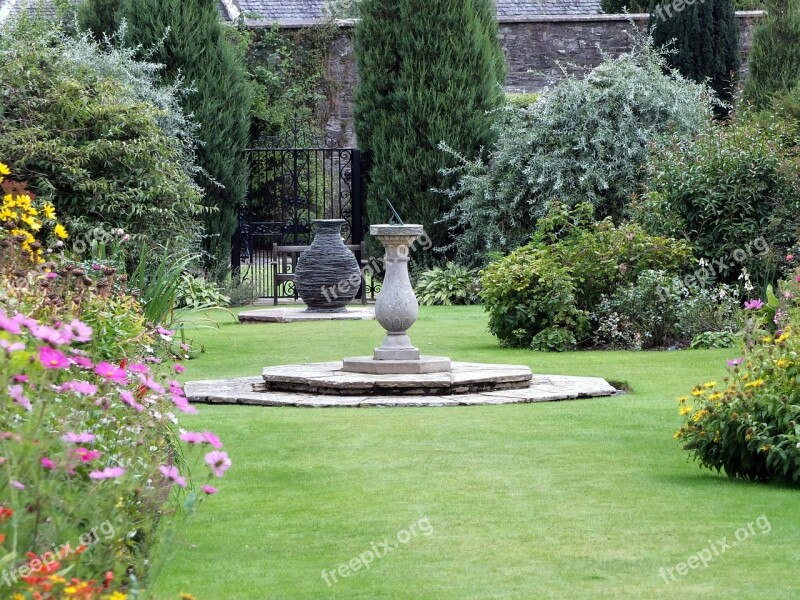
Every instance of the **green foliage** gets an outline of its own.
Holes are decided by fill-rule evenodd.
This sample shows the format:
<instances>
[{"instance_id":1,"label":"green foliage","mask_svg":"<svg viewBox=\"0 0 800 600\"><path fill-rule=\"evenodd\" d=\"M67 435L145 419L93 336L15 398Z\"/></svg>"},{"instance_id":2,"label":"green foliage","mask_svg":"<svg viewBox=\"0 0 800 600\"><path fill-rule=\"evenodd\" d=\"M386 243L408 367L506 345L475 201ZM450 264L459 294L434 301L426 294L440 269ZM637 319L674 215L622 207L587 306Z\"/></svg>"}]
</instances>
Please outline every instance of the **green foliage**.
<instances>
[{"instance_id":1,"label":"green foliage","mask_svg":"<svg viewBox=\"0 0 800 600\"><path fill-rule=\"evenodd\" d=\"M119 12L121 0L84 0L77 6L77 13L78 25L82 31L90 31L96 41L102 41L116 31L119 25Z\"/></svg>"},{"instance_id":2,"label":"green foliage","mask_svg":"<svg viewBox=\"0 0 800 600\"><path fill-rule=\"evenodd\" d=\"M548 216L542 220L534 241L491 264L483 271L481 296L490 315L489 327L491 332L499 338L502 345L547 350L564 350L588 341L591 330L590 316L602 299L619 287L635 282L642 271L653 269L676 273L680 271L691 253L688 244L669 239L649 236L635 223L617 227L609 220L591 223L591 207L584 204L571 210L561 205L555 205Z\"/></svg>"},{"instance_id":3,"label":"green foliage","mask_svg":"<svg viewBox=\"0 0 800 600\"><path fill-rule=\"evenodd\" d=\"M618 14L626 12L631 13L648 13L649 0L601 0L600 5L603 13L610 14Z\"/></svg>"},{"instance_id":4,"label":"green foliage","mask_svg":"<svg viewBox=\"0 0 800 600\"><path fill-rule=\"evenodd\" d=\"M215 283L196 276L189 273L183 273L181 276L175 292L174 302L175 308L197 308L205 306L218 306L223 307L229 305L231 301L229 297L225 295Z\"/></svg>"},{"instance_id":5,"label":"green foliage","mask_svg":"<svg viewBox=\"0 0 800 600\"><path fill-rule=\"evenodd\" d=\"M157 85L157 65L134 61L127 53L101 49L89 38L66 39L56 27L46 21L21 21L6 35L0 36L0 151L40 199L51 201L61 215L72 235L69 241L78 250L96 243L98 226L106 233L116 228L122 228L137 241L152 247L172 241L172 247L188 252L196 243L198 213L202 196L192 179L194 175L192 125L182 113L175 98L176 89ZM177 129L184 130L181 136L171 135Z\"/></svg>"},{"instance_id":6,"label":"green foliage","mask_svg":"<svg viewBox=\"0 0 800 600\"><path fill-rule=\"evenodd\" d=\"M745 268L755 283L762 287L775 279L777 260L786 254L796 238L800 221L800 175L794 125L765 114L760 120L740 116L727 126L712 126L690 142L676 140L674 144L653 154L648 189L633 212L651 233L688 239L694 247L696 255L709 261L719 281L735 281Z\"/></svg>"},{"instance_id":7,"label":"green foliage","mask_svg":"<svg viewBox=\"0 0 800 600\"><path fill-rule=\"evenodd\" d=\"M726 331L714 331L701 333L695 336L691 341L690 348L695 349L730 348L738 346L739 340L736 334Z\"/></svg>"},{"instance_id":8,"label":"green foliage","mask_svg":"<svg viewBox=\"0 0 800 600\"><path fill-rule=\"evenodd\" d=\"M689 79L698 82L709 80L709 84L723 104L717 107L718 114L725 115L729 109L724 105L730 105L736 90L736 75L740 66L739 43L739 24L735 14L735 0L708 0L684 4L682 10L676 10L671 0L656 3L651 13L650 27L655 43L660 46L670 45L675 51L668 55L668 63Z\"/></svg>"},{"instance_id":9,"label":"green foliage","mask_svg":"<svg viewBox=\"0 0 800 600\"><path fill-rule=\"evenodd\" d=\"M232 281L226 289L225 294L230 300L229 305L233 307L248 306L253 304L258 297L258 292L251 278L240 282Z\"/></svg>"},{"instance_id":10,"label":"green foliage","mask_svg":"<svg viewBox=\"0 0 800 600\"><path fill-rule=\"evenodd\" d=\"M536 225L554 200L571 205L590 201L599 217L621 217L631 195L641 188L643 169L652 146L661 147L671 132L686 138L701 129L711 114L705 88L664 71L664 59L647 43L629 53L606 61L582 79L568 78L527 109L504 109L495 127L498 139L487 160L461 160L458 183L448 193L458 207L448 216L456 231L463 231L456 244L460 260L465 264L484 263L488 252L507 252L529 241Z\"/></svg>"},{"instance_id":11,"label":"green foliage","mask_svg":"<svg viewBox=\"0 0 800 600\"><path fill-rule=\"evenodd\" d=\"M794 88L800 80L800 2L796 0L765 0L767 14L759 20L753 31L752 49L748 59L749 73L743 92L743 98L761 109L769 107L774 96L785 94Z\"/></svg>"},{"instance_id":12,"label":"green foliage","mask_svg":"<svg viewBox=\"0 0 800 600\"><path fill-rule=\"evenodd\" d=\"M361 19L356 26L354 45L360 79L355 95L354 118L359 145L371 165L366 200L368 216L371 223L386 222L390 215L385 199L392 202L405 222L422 224L437 247L448 243L448 228L440 220L452 206L449 198L431 190L449 187L453 179L440 173L442 169L453 165L453 158L436 150L442 141L472 159L495 138L491 128L492 117L486 114L503 104L504 58L497 37L498 26L491 0L436 0L425 2L414 0L363 0L360 5Z\"/></svg>"},{"instance_id":13,"label":"green foliage","mask_svg":"<svg viewBox=\"0 0 800 600\"><path fill-rule=\"evenodd\" d=\"M473 304L479 301L477 286L478 281L477 272L449 261L445 267L438 266L420 274L415 287L415 293L420 305L466 305Z\"/></svg>"},{"instance_id":14,"label":"green foliage","mask_svg":"<svg viewBox=\"0 0 800 600\"><path fill-rule=\"evenodd\" d=\"M592 314L592 319L595 324L595 343L615 348L636 349L688 344L697 335L712 336L720 332L724 339L733 339L733 333L739 329L739 297L734 290L724 285L712 288L698 287L688 288L679 277L660 271L648 270L642 272L634 282L618 288L603 298ZM729 347L727 344L713 347Z\"/></svg>"},{"instance_id":15,"label":"green foliage","mask_svg":"<svg viewBox=\"0 0 800 600\"><path fill-rule=\"evenodd\" d=\"M164 79L170 82L182 77L191 84L195 92L184 97L183 106L200 124L198 135L202 143L198 150L198 161L212 180L205 184L205 203L216 210L206 216L204 243L207 259L206 266L212 279L223 279L229 268L231 241L236 222L236 207L243 201L247 186L247 164L242 155L247 145L250 122L251 89L244 64L243 52L228 37L213 0L122 0L120 14L128 23L126 41L129 45L147 48L152 59L165 65Z\"/></svg>"},{"instance_id":16,"label":"green foliage","mask_svg":"<svg viewBox=\"0 0 800 600\"><path fill-rule=\"evenodd\" d=\"M776 479L800 484L800 404L797 393L797 379L800 374L798 359L800 340L795 332L796 323L788 328L777 338L766 337L746 352L740 364L732 366L730 379L726 379L727 387L717 390L715 381L695 387L691 397L681 397L681 413L687 419L676 435L692 458L707 468L725 472L729 477L766 481Z\"/></svg>"},{"instance_id":17,"label":"green foliage","mask_svg":"<svg viewBox=\"0 0 800 600\"><path fill-rule=\"evenodd\" d=\"M533 93L505 93L506 103L510 106L518 108L527 108L537 102L541 98L541 94Z\"/></svg>"},{"instance_id":18,"label":"green foliage","mask_svg":"<svg viewBox=\"0 0 800 600\"><path fill-rule=\"evenodd\" d=\"M130 283L138 292L138 297L143 306L143 313L148 322L156 324L170 324L172 313L176 307L176 296L179 288L183 282L182 275L192 262L198 259L199 255L186 255L176 258L167 247L159 257L155 257L148 251L143 249L140 255L140 262L130 279Z\"/></svg>"}]
</instances>

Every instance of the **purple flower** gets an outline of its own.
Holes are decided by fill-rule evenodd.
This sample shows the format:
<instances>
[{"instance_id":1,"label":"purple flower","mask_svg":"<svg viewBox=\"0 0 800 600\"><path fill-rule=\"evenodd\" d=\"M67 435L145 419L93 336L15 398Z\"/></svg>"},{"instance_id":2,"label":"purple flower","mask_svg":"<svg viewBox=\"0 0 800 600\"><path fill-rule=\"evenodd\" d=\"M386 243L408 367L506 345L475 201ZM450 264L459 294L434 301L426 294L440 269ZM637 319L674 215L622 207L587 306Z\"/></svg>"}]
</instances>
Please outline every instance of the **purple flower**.
<instances>
[{"instance_id":1,"label":"purple flower","mask_svg":"<svg viewBox=\"0 0 800 600\"><path fill-rule=\"evenodd\" d=\"M94 364L89 358L81 356L75 356L70 358L70 361L74 364L82 368L89 369L94 368Z\"/></svg>"},{"instance_id":2,"label":"purple flower","mask_svg":"<svg viewBox=\"0 0 800 600\"><path fill-rule=\"evenodd\" d=\"M209 485L203 485L201 489L202 489L202 491L208 495L212 495L217 493L218 489L214 487Z\"/></svg>"},{"instance_id":3,"label":"purple flower","mask_svg":"<svg viewBox=\"0 0 800 600\"><path fill-rule=\"evenodd\" d=\"M50 470L56 469L55 468L55 464L51 459L47 457L43 457L41 460L41 464L43 468Z\"/></svg>"},{"instance_id":4,"label":"purple flower","mask_svg":"<svg viewBox=\"0 0 800 600\"><path fill-rule=\"evenodd\" d=\"M186 431L180 435L180 440L190 444L194 444L203 443L206 441L204 434L198 432L194 432Z\"/></svg>"},{"instance_id":5,"label":"purple flower","mask_svg":"<svg viewBox=\"0 0 800 600\"><path fill-rule=\"evenodd\" d=\"M209 466L213 474L218 477L222 477L231 465L232 463L226 452L216 450L205 454L205 461Z\"/></svg>"},{"instance_id":6,"label":"purple flower","mask_svg":"<svg viewBox=\"0 0 800 600\"><path fill-rule=\"evenodd\" d=\"M139 378L142 385L151 390L157 393L161 394L165 393L165 389L160 384L150 377L149 377L140 373Z\"/></svg>"},{"instance_id":7,"label":"purple flower","mask_svg":"<svg viewBox=\"0 0 800 600\"><path fill-rule=\"evenodd\" d=\"M128 366L130 373L143 374L149 374L150 370L148 366L142 363L135 363Z\"/></svg>"},{"instance_id":8,"label":"purple flower","mask_svg":"<svg viewBox=\"0 0 800 600\"><path fill-rule=\"evenodd\" d=\"M95 367L94 372L99 375L107 379L116 383L126 383L127 377L125 370L107 362L100 362Z\"/></svg>"},{"instance_id":9,"label":"purple flower","mask_svg":"<svg viewBox=\"0 0 800 600\"><path fill-rule=\"evenodd\" d=\"M93 331L91 327L82 322L77 319L73 319L69 326L73 335L74 340L82 343L91 341Z\"/></svg>"},{"instance_id":10,"label":"purple flower","mask_svg":"<svg viewBox=\"0 0 800 600\"><path fill-rule=\"evenodd\" d=\"M30 402L26 397L24 393L22 385L16 384L18 385L9 386L8 391L9 396L18 404L22 406L28 411L32 411L32 406Z\"/></svg>"},{"instance_id":11,"label":"purple flower","mask_svg":"<svg viewBox=\"0 0 800 600\"><path fill-rule=\"evenodd\" d=\"M732 366L732 367L740 365L745 360L742 358L735 358L737 359L728 360L727 362L728 366Z\"/></svg>"},{"instance_id":12,"label":"purple flower","mask_svg":"<svg viewBox=\"0 0 800 600\"><path fill-rule=\"evenodd\" d=\"M160 335L169 337L174 336L175 332L175 330L171 330L163 328L164 327L159 326L156 330Z\"/></svg>"},{"instance_id":13,"label":"purple flower","mask_svg":"<svg viewBox=\"0 0 800 600\"><path fill-rule=\"evenodd\" d=\"M30 331L33 336L52 345L60 345L69 343L71 339L71 332L60 331L51 327L43 325L39 326L38 325L31 328Z\"/></svg>"},{"instance_id":14,"label":"purple flower","mask_svg":"<svg viewBox=\"0 0 800 600\"><path fill-rule=\"evenodd\" d=\"M66 356L61 352L48 346L43 346L39 348L38 358L41 364L48 369L68 369L70 364Z\"/></svg>"},{"instance_id":15,"label":"purple flower","mask_svg":"<svg viewBox=\"0 0 800 600\"><path fill-rule=\"evenodd\" d=\"M224 446L218 436L209 431L203 432L204 441L208 443L213 447L217 449L220 449Z\"/></svg>"},{"instance_id":16,"label":"purple flower","mask_svg":"<svg viewBox=\"0 0 800 600\"><path fill-rule=\"evenodd\" d=\"M132 407L138 412L142 412L146 409L144 406L136 401L132 393L128 391L120 391L120 397L123 403Z\"/></svg>"},{"instance_id":17,"label":"purple flower","mask_svg":"<svg viewBox=\"0 0 800 600\"><path fill-rule=\"evenodd\" d=\"M24 490L25 489L25 485L20 482L16 480L11 480L10 482L11 486L15 488L20 490Z\"/></svg>"},{"instance_id":18,"label":"purple flower","mask_svg":"<svg viewBox=\"0 0 800 600\"><path fill-rule=\"evenodd\" d=\"M752 299L745 302L743 307L748 310L757 310L761 309L764 305L761 299Z\"/></svg>"},{"instance_id":19,"label":"purple flower","mask_svg":"<svg viewBox=\"0 0 800 600\"><path fill-rule=\"evenodd\" d=\"M80 395L89 396L93 395L97 392L98 388L89 382L80 380L73 380L62 384L61 389L67 391L72 391Z\"/></svg>"},{"instance_id":20,"label":"purple flower","mask_svg":"<svg viewBox=\"0 0 800 600\"><path fill-rule=\"evenodd\" d=\"M19 325L27 328L30 330L38 325L38 321L32 318L27 317L21 313L16 313L12 319Z\"/></svg>"},{"instance_id":21,"label":"purple flower","mask_svg":"<svg viewBox=\"0 0 800 600\"><path fill-rule=\"evenodd\" d=\"M184 372L185 372L185 367L182 365L176 363L176 364L173 365L173 367L176 373L180 374Z\"/></svg>"},{"instance_id":22,"label":"purple flower","mask_svg":"<svg viewBox=\"0 0 800 600\"><path fill-rule=\"evenodd\" d=\"M89 432L77 433L71 432L67 432L61 439L64 441L72 443L78 443L82 444L91 442L95 439L95 435Z\"/></svg>"},{"instance_id":23,"label":"purple flower","mask_svg":"<svg viewBox=\"0 0 800 600\"><path fill-rule=\"evenodd\" d=\"M14 335L20 335L21 333L20 323L16 320L8 317L5 311L0 310L0 328Z\"/></svg>"},{"instance_id":24,"label":"purple flower","mask_svg":"<svg viewBox=\"0 0 800 600\"><path fill-rule=\"evenodd\" d=\"M11 343L4 339L0 339L0 348L6 351L6 353L10 355L14 352L25 349L25 344L21 342L17 342Z\"/></svg>"},{"instance_id":25,"label":"purple flower","mask_svg":"<svg viewBox=\"0 0 800 600\"><path fill-rule=\"evenodd\" d=\"M176 394L172 394L171 398L176 407L182 412L188 414L195 414L198 412L196 408L192 406L189 402L184 396Z\"/></svg>"},{"instance_id":26,"label":"purple flower","mask_svg":"<svg viewBox=\"0 0 800 600\"><path fill-rule=\"evenodd\" d=\"M93 471L89 474L89 478L97 480L117 478L121 476L125 473L125 469L120 467L108 467L100 471Z\"/></svg>"},{"instance_id":27,"label":"purple flower","mask_svg":"<svg viewBox=\"0 0 800 600\"><path fill-rule=\"evenodd\" d=\"M186 479L180 475L178 468L174 466L159 465L159 470L166 479L171 480L181 487L186 487Z\"/></svg>"}]
</instances>

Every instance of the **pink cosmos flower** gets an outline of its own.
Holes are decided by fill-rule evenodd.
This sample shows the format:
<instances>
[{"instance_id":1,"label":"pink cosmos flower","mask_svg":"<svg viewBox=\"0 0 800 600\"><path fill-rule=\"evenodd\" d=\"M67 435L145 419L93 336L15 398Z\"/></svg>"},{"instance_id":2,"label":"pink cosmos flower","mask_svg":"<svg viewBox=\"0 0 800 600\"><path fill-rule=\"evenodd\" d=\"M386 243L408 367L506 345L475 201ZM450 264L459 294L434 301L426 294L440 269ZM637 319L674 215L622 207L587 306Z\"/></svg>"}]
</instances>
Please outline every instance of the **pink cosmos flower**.
<instances>
[{"instance_id":1,"label":"pink cosmos flower","mask_svg":"<svg viewBox=\"0 0 800 600\"><path fill-rule=\"evenodd\" d=\"M203 432L204 441L209 444L216 449L220 449L224 446L218 436L213 433L209 431Z\"/></svg>"},{"instance_id":2,"label":"pink cosmos flower","mask_svg":"<svg viewBox=\"0 0 800 600\"><path fill-rule=\"evenodd\" d=\"M764 305L761 299L752 299L744 302L744 308L748 310L757 310L761 309Z\"/></svg>"},{"instance_id":3,"label":"pink cosmos flower","mask_svg":"<svg viewBox=\"0 0 800 600\"><path fill-rule=\"evenodd\" d=\"M89 432L77 433L71 432L67 432L61 439L66 442L83 444L92 442L96 436Z\"/></svg>"},{"instance_id":4,"label":"pink cosmos flower","mask_svg":"<svg viewBox=\"0 0 800 600\"><path fill-rule=\"evenodd\" d=\"M792 254L788 254L786 257L786 260L790 262L793 261L793 257L794 258Z\"/></svg>"},{"instance_id":5,"label":"pink cosmos flower","mask_svg":"<svg viewBox=\"0 0 800 600\"><path fill-rule=\"evenodd\" d=\"M113 382L122 384L126 382L126 374L125 370L115 365L113 365L107 362L100 362L95 367L94 372L99 375Z\"/></svg>"},{"instance_id":6,"label":"pink cosmos flower","mask_svg":"<svg viewBox=\"0 0 800 600\"><path fill-rule=\"evenodd\" d=\"M103 396L92 403L105 411L109 410L111 405L110 401L108 397Z\"/></svg>"},{"instance_id":7,"label":"pink cosmos flower","mask_svg":"<svg viewBox=\"0 0 800 600\"><path fill-rule=\"evenodd\" d=\"M178 409L182 412L188 414L197 414L197 409L191 405L187 399L183 395L173 394L171 396L173 402Z\"/></svg>"},{"instance_id":8,"label":"pink cosmos flower","mask_svg":"<svg viewBox=\"0 0 800 600\"><path fill-rule=\"evenodd\" d=\"M50 470L56 469L55 468L55 464L51 459L47 457L43 457L41 460L41 464L43 468Z\"/></svg>"},{"instance_id":9,"label":"pink cosmos flower","mask_svg":"<svg viewBox=\"0 0 800 600\"><path fill-rule=\"evenodd\" d=\"M0 310L0 328L14 335L19 335L22 333L19 322L14 319L8 317L5 311Z\"/></svg>"},{"instance_id":10,"label":"pink cosmos flower","mask_svg":"<svg viewBox=\"0 0 800 600\"><path fill-rule=\"evenodd\" d=\"M98 388L89 382L81 380L73 380L62 384L61 389L67 391L72 391L79 395L89 396L93 395L97 392Z\"/></svg>"},{"instance_id":11,"label":"pink cosmos flower","mask_svg":"<svg viewBox=\"0 0 800 600\"><path fill-rule=\"evenodd\" d=\"M37 325L30 329L31 334L38 339L39 339L55 346L69 343L71 339L71 332L65 335L65 332L45 325Z\"/></svg>"},{"instance_id":12,"label":"pink cosmos flower","mask_svg":"<svg viewBox=\"0 0 800 600\"><path fill-rule=\"evenodd\" d=\"M81 356L75 356L70 358L70 361L74 364L82 368L87 369L94 369L94 364L89 358Z\"/></svg>"},{"instance_id":13,"label":"pink cosmos flower","mask_svg":"<svg viewBox=\"0 0 800 600\"><path fill-rule=\"evenodd\" d=\"M131 373L142 374L149 374L150 370L148 366L142 363L134 363L128 367Z\"/></svg>"},{"instance_id":14,"label":"pink cosmos flower","mask_svg":"<svg viewBox=\"0 0 800 600\"><path fill-rule=\"evenodd\" d=\"M38 325L38 321L35 319L27 317L21 313L16 313L12 318L18 325L26 327L30 330Z\"/></svg>"},{"instance_id":15,"label":"pink cosmos flower","mask_svg":"<svg viewBox=\"0 0 800 600\"><path fill-rule=\"evenodd\" d=\"M157 393L161 394L165 393L165 389L156 381L152 378L146 375L140 374L139 377L141 384L147 388Z\"/></svg>"},{"instance_id":16,"label":"pink cosmos flower","mask_svg":"<svg viewBox=\"0 0 800 600\"><path fill-rule=\"evenodd\" d=\"M14 352L26 349L25 348L25 344L21 342L17 342L11 343L4 339L0 339L0 348L6 351L7 354L10 355Z\"/></svg>"},{"instance_id":17,"label":"pink cosmos flower","mask_svg":"<svg viewBox=\"0 0 800 600\"><path fill-rule=\"evenodd\" d=\"M173 365L173 367L176 373L180 374L185 372L185 367L182 365L177 363Z\"/></svg>"},{"instance_id":18,"label":"pink cosmos flower","mask_svg":"<svg viewBox=\"0 0 800 600\"><path fill-rule=\"evenodd\" d=\"M737 359L728 360L727 362L728 366L737 366L741 364L745 360L742 358L735 358Z\"/></svg>"},{"instance_id":19,"label":"pink cosmos flower","mask_svg":"<svg viewBox=\"0 0 800 600\"><path fill-rule=\"evenodd\" d=\"M89 475L90 478L96 480L117 478L121 476L125 473L125 469L120 467L108 467L100 471L92 471Z\"/></svg>"},{"instance_id":20,"label":"pink cosmos flower","mask_svg":"<svg viewBox=\"0 0 800 600\"><path fill-rule=\"evenodd\" d=\"M73 319L69 326L71 330L74 340L82 343L91 341L93 331L91 327L77 319Z\"/></svg>"},{"instance_id":21,"label":"pink cosmos flower","mask_svg":"<svg viewBox=\"0 0 800 600\"><path fill-rule=\"evenodd\" d=\"M91 462L91 461L101 457L101 452L94 450L90 450L84 447L79 447L76 452L81 461L85 463Z\"/></svg>"},{"instance_id":22,"label":"pink cosmos flower","mask_svg":"<svg viewBox=\"0 0 800 600\"><path fill-rule=\"evenodd\" d=\"M151 356L147 356L146 358L145 356L145 361L150 362L156 364L162 363L162 359L158 357Z\"/></svg>"},{"instance_id":23,"label":"pink cosmos flower","mask_svg":"<svg viewBox=\"0 0 800 600\"><path fill-rule=\"evenodd\" d=\"M48 369L68 369L70 364L66 356L61 352L48 346L43 346L39 348L38 357L41 364Z\"/></svg>"},{"instance_id":24,"label":"pink cosmos flower","mask_svg":"<svg viewBox=\"0 0 800 600\"><path fill-rule=\"evenodd\" d=\"M176 330L171 330L163 328L164 327L159 326L156 330L160 335L169 337L174 336Z\"/></svg>"},{"instance_id":25,"label":"pink cosmos flower","mask_svg":"<svg viewBox=\"0 0 800 600\"><path fill-rule=\"evenodd\" d=\"M195 444L202 443L206 442L204 434L197 432L193 432L187 431L180 434L180 440L190 444Z\"/></svg>"},{"instance_id":26,"label":"pink cosmos flower","mask_svg":"<svg viewBox=\"0 0 800 600\"><path fill-rule=\"evenodd\" d=\"M23 383L27 383L29 381L29 377L23 374L13 375L12 380L15 382Z\"/></svg>"},{"instance_id":27,"label":"pink cosmos flower","mask_svg":"<svg viewBox=\"0 0 800 600\"><path fill-rule=\"evenodd\" d=\"M166 479L171 480L181 487L186 487L187 482L185 478L180 475L179 469L175 466L160 465L159 470Z\"/></svg>"},{"instance_id":28,"label":"pink cosmos flower","mask_svg":"<svg viewBox=\"0 0 800 600\"><path fill-rule=\"evenodd\" d=\"M50 280L54 279L58 277L58 274L54 272L49 272L45 274L45 278Z\"/></svg>"},{"instance_id":29,"label":"pink cosmos flower","mask_svg":"<svg viewBox=\"0 0 800 600\"><path fill-rule=\"evenodd\" d=\"M796 281L799 282L800 282L800 276L799 274L796 278Z\"/></svg>"},{"instance_id":30,"label":"pink cosmos flower","mask_svg":"<svg viewBox=\"0 0 800 600\"><path fill-rule=\"evenodd\" d=\"M218 492L217 488L214 487L209 485L203 485L201 489L202 489L202 491L208 495L212 495L217 493Z\"/></svg>"},{"instance_id":31,"label":"pink cosmos flower","mask_svg":"<svg viewBox=\"0 0 800 600\"><path fill-rule=\"evenodd\" d=\"M120 391L120 397L122 402L132 407L138 412L142 412L146 409L144 406L136 401L132 393L128 391Z\"/></svg>"},{"instance_id":32,"label":"pink cosmos flower","mask_svg":"<svg viewBox=\"0 0 800 600\"><path fill-rule=\"evenodd\" d=\"M8 391L9 396L18 404L25 408L25 410L30 411L32 410L32 406L28 398L24 395L24 391L22 385L17 384L12 386L9 386Z\"/></svg>"},{"instance_id":33,"label":"pink cosmos flower","mask_svg":"<svg viewBox=\"0 0 800 600\"><path fill-rule=\"evenodd\" d=\"M205 455L205 461L209 466L213 474L217 477L222 477L231 465L232 463L226 452L217 450L210 452Z\"/></svg>"},{"instance_id":34,"label":"pink cosmos flower","mask_svg":"<svg viewBox=\"0 0 800 600\"><path fill-rule=\"evenodd\" d=\"M20 490L24 490L25 489L25 485L20 482L16 480L11 480L10 482L11 486L15 488Z\"/></svg>"}]
</instances>

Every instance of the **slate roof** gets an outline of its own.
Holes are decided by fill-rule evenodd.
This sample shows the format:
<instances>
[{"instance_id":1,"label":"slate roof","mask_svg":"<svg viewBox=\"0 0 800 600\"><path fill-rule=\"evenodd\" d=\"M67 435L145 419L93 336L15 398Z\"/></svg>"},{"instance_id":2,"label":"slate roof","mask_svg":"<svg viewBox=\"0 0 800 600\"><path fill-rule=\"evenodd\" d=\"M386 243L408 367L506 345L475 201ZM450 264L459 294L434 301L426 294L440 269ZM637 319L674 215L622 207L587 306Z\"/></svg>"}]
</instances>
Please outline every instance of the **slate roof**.
<instances>
[{"instance_id":1,"label":"slate roof","mask_svg":"<svg viewBox=\"0 0 800 600\"><path fill-rule=\"evenodd\" d=\"M228 0L228 3L241 10L246 18L257 20L276 21L320 21L327 13L324 5L332 0ZM551 15L555 16L588 15L600 13L600 0L496 0L499 19L506 18ZM25 9L32 10L39 5L46 16L55 17L56 10L51 0L0 0L0 22L9 16L15 16ZM223 6L223 2L218 2L219 10L224 19L231 20L230 11ZM70 0L75 3L81 0ZM343 3L349 0L338 0Z\"/></svg>"}]
</instances>

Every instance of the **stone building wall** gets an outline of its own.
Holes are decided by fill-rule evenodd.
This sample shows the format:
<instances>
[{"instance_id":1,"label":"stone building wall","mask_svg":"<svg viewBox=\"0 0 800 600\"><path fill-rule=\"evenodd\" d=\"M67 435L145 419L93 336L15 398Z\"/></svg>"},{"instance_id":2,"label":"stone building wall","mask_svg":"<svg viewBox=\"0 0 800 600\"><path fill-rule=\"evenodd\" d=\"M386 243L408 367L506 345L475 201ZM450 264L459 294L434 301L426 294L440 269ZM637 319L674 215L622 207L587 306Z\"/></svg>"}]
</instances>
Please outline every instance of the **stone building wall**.
<instances>
[{"instance_id":1,"label":"stone building wall","mask_svg":"<svg viewBox=\"0 0 800 600\"><path fill-rule=\"evenodd\" d=\"M580 16L505 17L500 19L499 35L508 66L507 92L539 92L556 83L567 73L583 73L600 64L605 56L616 56L629 50L632 42L632 34L647 27L647 15L590 15ZM355 145L352 110L353 95L358 79L352 41L353 21L340 21L340 35L333 41L328 61L328 76L334 83L334 93L320 112L328 116L326 130L343 145ZM746 62L752 44L752 29L761 12L739 12L743 74L747 73ZM293 28L308 26L308 23L298 22L284 27Z\"/></svg>"}]
</instances>

